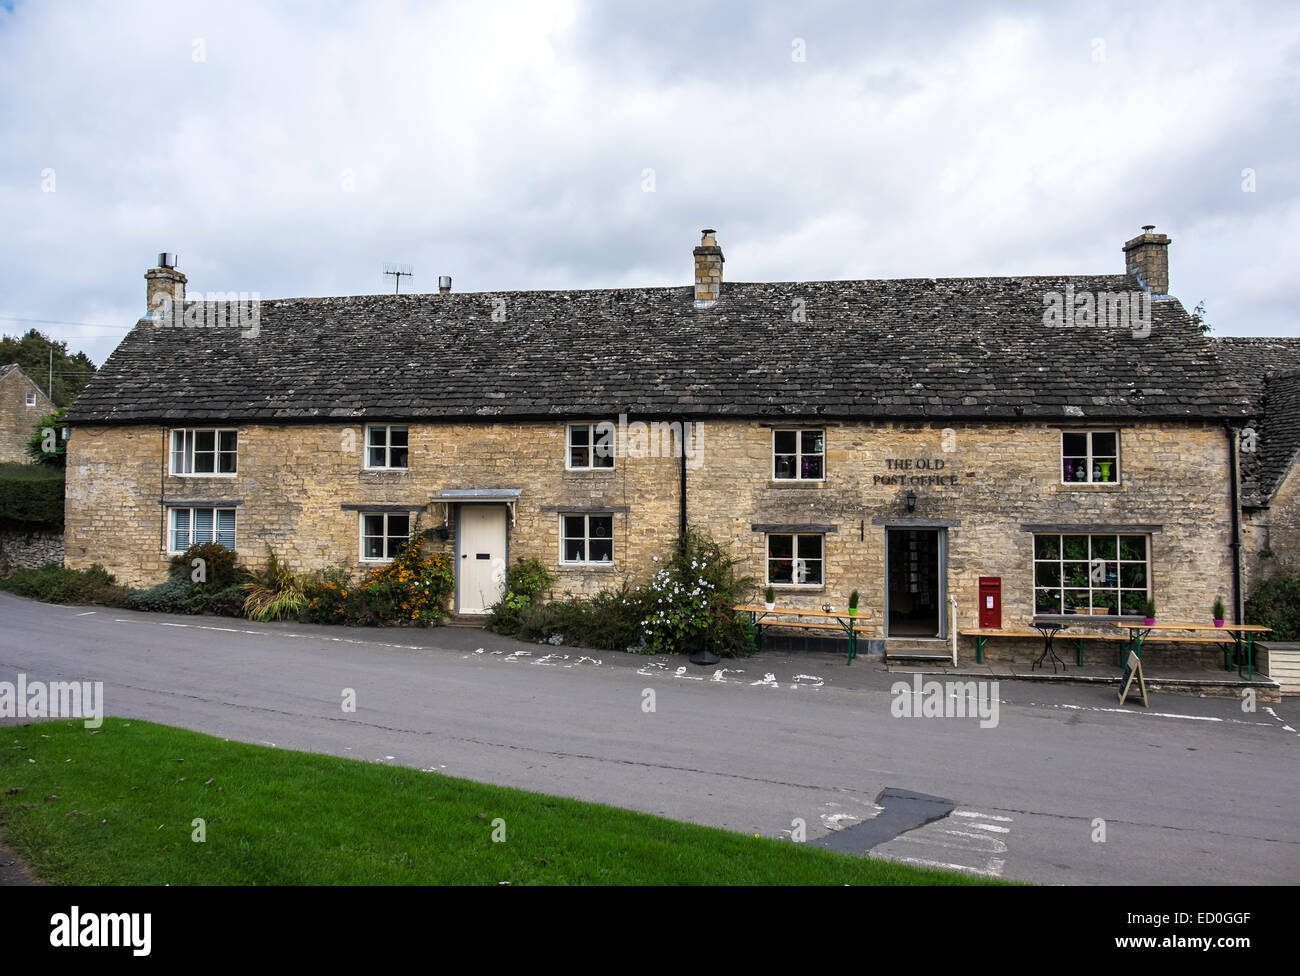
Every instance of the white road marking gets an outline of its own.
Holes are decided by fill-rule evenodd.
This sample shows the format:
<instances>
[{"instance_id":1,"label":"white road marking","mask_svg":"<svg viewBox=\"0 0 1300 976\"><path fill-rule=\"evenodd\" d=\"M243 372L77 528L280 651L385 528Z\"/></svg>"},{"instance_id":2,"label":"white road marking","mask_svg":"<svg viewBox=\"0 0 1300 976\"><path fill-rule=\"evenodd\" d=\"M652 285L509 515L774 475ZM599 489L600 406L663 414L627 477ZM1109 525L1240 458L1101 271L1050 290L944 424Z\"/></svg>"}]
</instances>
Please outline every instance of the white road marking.
<instances>
[{"instance_id":1,"label":"white road marking","mask_svg":"<svg viewBox=\"0 0 1300 976\"><path fill-rule=\"evenodd\" d=\"M974 868L966 865L936 861L920 858L901 857L890 859L903 863L907 863L919 866L961 872L990 877L1000 877L1002 868L1005 862L997 859L991 859L985 869Z\"/></svg>"},{"instance_id":2,"label":"white road marking","mask_svg":"<svg viewBox=\"0 0 1300 976\"><path fill-rule=\"evenodd\" d=\"M969 818L980 818L1008 823L1013 822L1014 818L966 810L953 811L953 816L957 816Z\"/></svg>"},{"instance_id":3,"label":"white road marking","mask_svg":"<svg viewBox=\"0 0 1300 976\"><path fill-rule=\"evenodd\" d=\"M81 616L92 615L98 612L94 611L89 611L85 612L76 614L77 616Z\"/></svg>"},{"instance_id":4,"label":"white road marking","mask_svg":"<svg viewBox=\"0 0 1300 976\"><path fill-rule=\"evenodd\" d=\"M758 681L750 682L751 686L765 686L779 688L779 684L776 682L774 674L769 672L765 674L764 678Z\"/></svg>"},{"instance_id":5,"label":"white road marking","mask_svg":"<svg viewBox=\"0 0 1300 976\"><path fill-rule=\"evenodd\" d=\"M1143 717L1159 717L1185 720L1258 726L1273 727L1271 723L1263 722L1253 722L1210 716L1202 716L1111 707L1089 706L1059 703L1044 703L1028 702L1027 706L1079 711L1090 711L1108 713L1115 713Z\"/></svg>"}]
</instances>

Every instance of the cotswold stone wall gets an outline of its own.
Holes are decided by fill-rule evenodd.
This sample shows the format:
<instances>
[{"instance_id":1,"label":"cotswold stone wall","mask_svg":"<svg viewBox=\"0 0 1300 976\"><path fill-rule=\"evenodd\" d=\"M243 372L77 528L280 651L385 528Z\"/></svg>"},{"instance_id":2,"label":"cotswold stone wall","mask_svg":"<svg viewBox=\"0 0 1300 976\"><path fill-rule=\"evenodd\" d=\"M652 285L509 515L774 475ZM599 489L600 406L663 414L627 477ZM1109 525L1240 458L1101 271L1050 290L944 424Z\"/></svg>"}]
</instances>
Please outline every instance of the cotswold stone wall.
<instances>
[{"instance_id":1,"label":"cotswold stone wall","mask_svg":"<svg viewBox=\"0 0 1300 976\"><path fill-rule=\"evenodd\" d=\"M15 570L36 568L50 562L62 563L64 555L64 538L62 532L16 528L2 528L0 532L0 577Z\"/></svg>"},{"instance_id":2,"label":"cotswold stone wall","mask_svg":"<svg viewBox=\"0 0 1300 976\"><path fill-rule=\"evenodd\" d=\"M25 452L26 443L39 419L53 412L55 408L45 394L18 369L12 369L0 379L0 462L27 462L31 460ZM26 406L27 393L36 393L36 405Z\"/></svg>"},{"instance_id":3,"label":"cotswold stone wall","mask_svg":"<svg viewBox=\"0 0 1300 976\"><path fill-rule=\"evenodd\" d=\"M825 586L780 588L779 602L813 608L827 602L842 608L854 588L879 625L885 602L885 534L887 526L946 528L949 591L958 601L958 628L977 627L979 576L1001 577L1003 627L1027 628L1033 611L1033 525L1066 525L1080 532L1151 526L1150 561L1159 618L1209 622L1214 596L1231 594L1230 504L1227 443L1220 428L1200 425L1129 426L1120 428L1121 482L1115 485L1061 485L1061 426L993 424L934 424L826 425L826 481L802 486L772 480L772 425L739 422L707 424L700 467L690 472L687 491L692 523L732 542L751 576L765 578L765 535L753 525L825 525ZM1080 617L1074 625L1104 626L1105 617ZM917 494L914 513L905 510L908 490Z\"/></svg>"},{"instance_id":4,"label":"cotswold stone wall","mask_svg":"<svg viewBox=\"0 0 1300 976\"><path fill-rule=\"evenodd\" d=\"M1063 526L1063 531L1150 532L1151 571L1161 619L1208 621L1213 598L1231 596L1230 518L1227 443L1218 426L1192 424L1132 425L1119 428L1122 481L1114 485L1060 484L1061 427L1042 424L826 424L826 481L812 485L772 480L772 426L739 421L702 424L688 468L690 522L733 544L747 574L765 579L765 537L754 525L826 526L824 586L784 589L780 602L814 609L827 601L842 608L855 588L878 626L883 616L886 527L945 527L949 590L958 600L960 628L976 626L978 577L1001 576L1004 626L1026 627L1033 613L1033 525ZM68 445L67 566L101 563L130 585L152 584L166 576L165 514L159 502L238 503L237 548L243 562L260 562L269 543L296 571L338 564L360 569L359 514L342 506L407 505L421 508L424 528L442 523L443 505L429 500L442 489L520 488L516 525L509 529L510 559L538 556L561 577L555 592L590 592L628 577L645 580L678 532L680 458L619 456L614 470L566 471L564 423L409 425L410 465L406 471L374 472L363 470L364 430L340 425L239 426L238 476L186 478L164 474L166 430L155 428L76 428ZM614 511L615 560L612 568L569 568L559 564L560 509L601 508ZM1106 618L1079 617L1077 624L1102 628ZM907 491L916 492L915 512L906 512Z\"/></svg>"},{"instance_id":5,"label":"cotswold stone wall","mask_svg":"<svg viewBox=\"0 0 1300 976\"><path fill-rule=\"evenodd\" d=\"M237 503L236 547L242 562L260 563L269 544L295 571L341 565L356 570L373 566L360 561L360 518L355 506L409 505L420 510L420 527L437 527L444 519L444 504L430 500L443 489L520 488L515 524L507 529L510 559L538 557L557 572L556 594L593 592L628 575L640 579L652 573L653 557L668 552L678 528L679 460L672 458L617 458L614 470L570 471L565 468L566 428L563 423L495 425L485 424L409 425L409 468L395 471L364 470L364 429L334 425L285 426L245 425L238 426L238 474L232 477L181 477L165 473L166 430L159 428L77 428L69 442L67 505L68 566L83 566L99 560L130 585L152 584L167 574L165 507L158 502ZM615 558L612 567L576 567L560 565L560 509L609 509L614 517ZM434 542L450 554L455 552L455 534L445 543Z\"/></svg>"},{"instance_id":6,"label":"cotswold stone wall","mask_svg":"<svg viewBox=\"0 0 1300 976\"><path fill-rule=\"evenodd\" d=\"M1300 570L1300 465L1295 465L1283 481L1267 509L1246 510L1243 520L1243 534L1244 592L1247 597L1254 584L1279 572Z\"/></svg>"}]
</instances>

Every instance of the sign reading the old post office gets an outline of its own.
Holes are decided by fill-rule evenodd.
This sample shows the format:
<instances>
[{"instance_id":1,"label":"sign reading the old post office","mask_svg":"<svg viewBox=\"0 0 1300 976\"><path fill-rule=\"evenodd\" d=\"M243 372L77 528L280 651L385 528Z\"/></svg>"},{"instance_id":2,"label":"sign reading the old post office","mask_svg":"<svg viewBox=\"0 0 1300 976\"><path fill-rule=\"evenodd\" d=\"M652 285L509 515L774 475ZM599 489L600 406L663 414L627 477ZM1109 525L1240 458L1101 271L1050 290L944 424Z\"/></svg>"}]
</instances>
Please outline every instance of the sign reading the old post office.
<instances>
[{"instance_id":1,"label":"sign reading the old post office","mask_svg":"<svg viewBox=\"0 0 1300 976\"><path fill-rule=\"evenodd\" d=\"M886 474L873 475L873 484L887 486L956 485L957 476L948 472L945 460L941 458L922 458L890 458L885 460Z\"/></svg>"}]
</instances>

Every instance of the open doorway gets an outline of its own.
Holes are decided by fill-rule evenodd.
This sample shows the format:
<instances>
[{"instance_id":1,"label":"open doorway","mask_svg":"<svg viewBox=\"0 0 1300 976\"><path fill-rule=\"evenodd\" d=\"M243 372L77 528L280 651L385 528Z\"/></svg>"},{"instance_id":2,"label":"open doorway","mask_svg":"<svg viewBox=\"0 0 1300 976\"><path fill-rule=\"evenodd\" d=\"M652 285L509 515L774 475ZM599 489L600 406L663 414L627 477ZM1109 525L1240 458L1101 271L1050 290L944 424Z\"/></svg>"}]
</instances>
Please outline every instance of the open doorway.
<instances>
[{"instance_id":1,"label":"open doorway","mask_svg":"<svg viewBox=\"0 0 1300 976\"><path fill-rule=\"evenodd\" d=\"M936 638L943 637L944 574L943 569L944 550L942 529L886 529L886 570L887 584L886 605L887 637Z\"/></svg>"}]
</instances>

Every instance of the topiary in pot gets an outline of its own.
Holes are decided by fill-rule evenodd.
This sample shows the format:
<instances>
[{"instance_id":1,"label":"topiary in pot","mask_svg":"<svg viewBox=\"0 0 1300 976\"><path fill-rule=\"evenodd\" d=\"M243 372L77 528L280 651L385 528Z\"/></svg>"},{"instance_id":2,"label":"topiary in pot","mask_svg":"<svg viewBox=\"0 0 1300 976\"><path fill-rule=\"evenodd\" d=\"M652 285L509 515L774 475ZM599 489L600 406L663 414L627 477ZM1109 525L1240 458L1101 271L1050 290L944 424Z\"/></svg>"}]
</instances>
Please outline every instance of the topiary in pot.
<instances>
[{"instance_id":1,"label":"topiary in pot","mask_svg":"<svg viewBox=\"0 0 1300 976\"><path fill-rule=\"evenodd\" d=\"M775 609L775 591L773 587L769 585L765 590L764 595L765 610L771 611Z\"/></svg>"},{"instance_id":2,"label":"topiary in pot","mask_svg":"<svg viewBox=\"0 0 1300 976\"><path fill-rule=\"evenodd\" d=\"M857 616L858 612L859 598L859 593L856 589L851 592L848 603L848 614L851 616Z\"/></svg>"},{"instance_id":3,"label":"topiary in pot","mask_svg":"<svg viewBox=\"0 0 1300 976\"><path fill-rule=\"evenodd\" d=\"M1225 607L1221 597L1216 597L1213 607L1213 620L1216 627L1223 627L1225 620Z\"/></svg>"}]
</instances>

